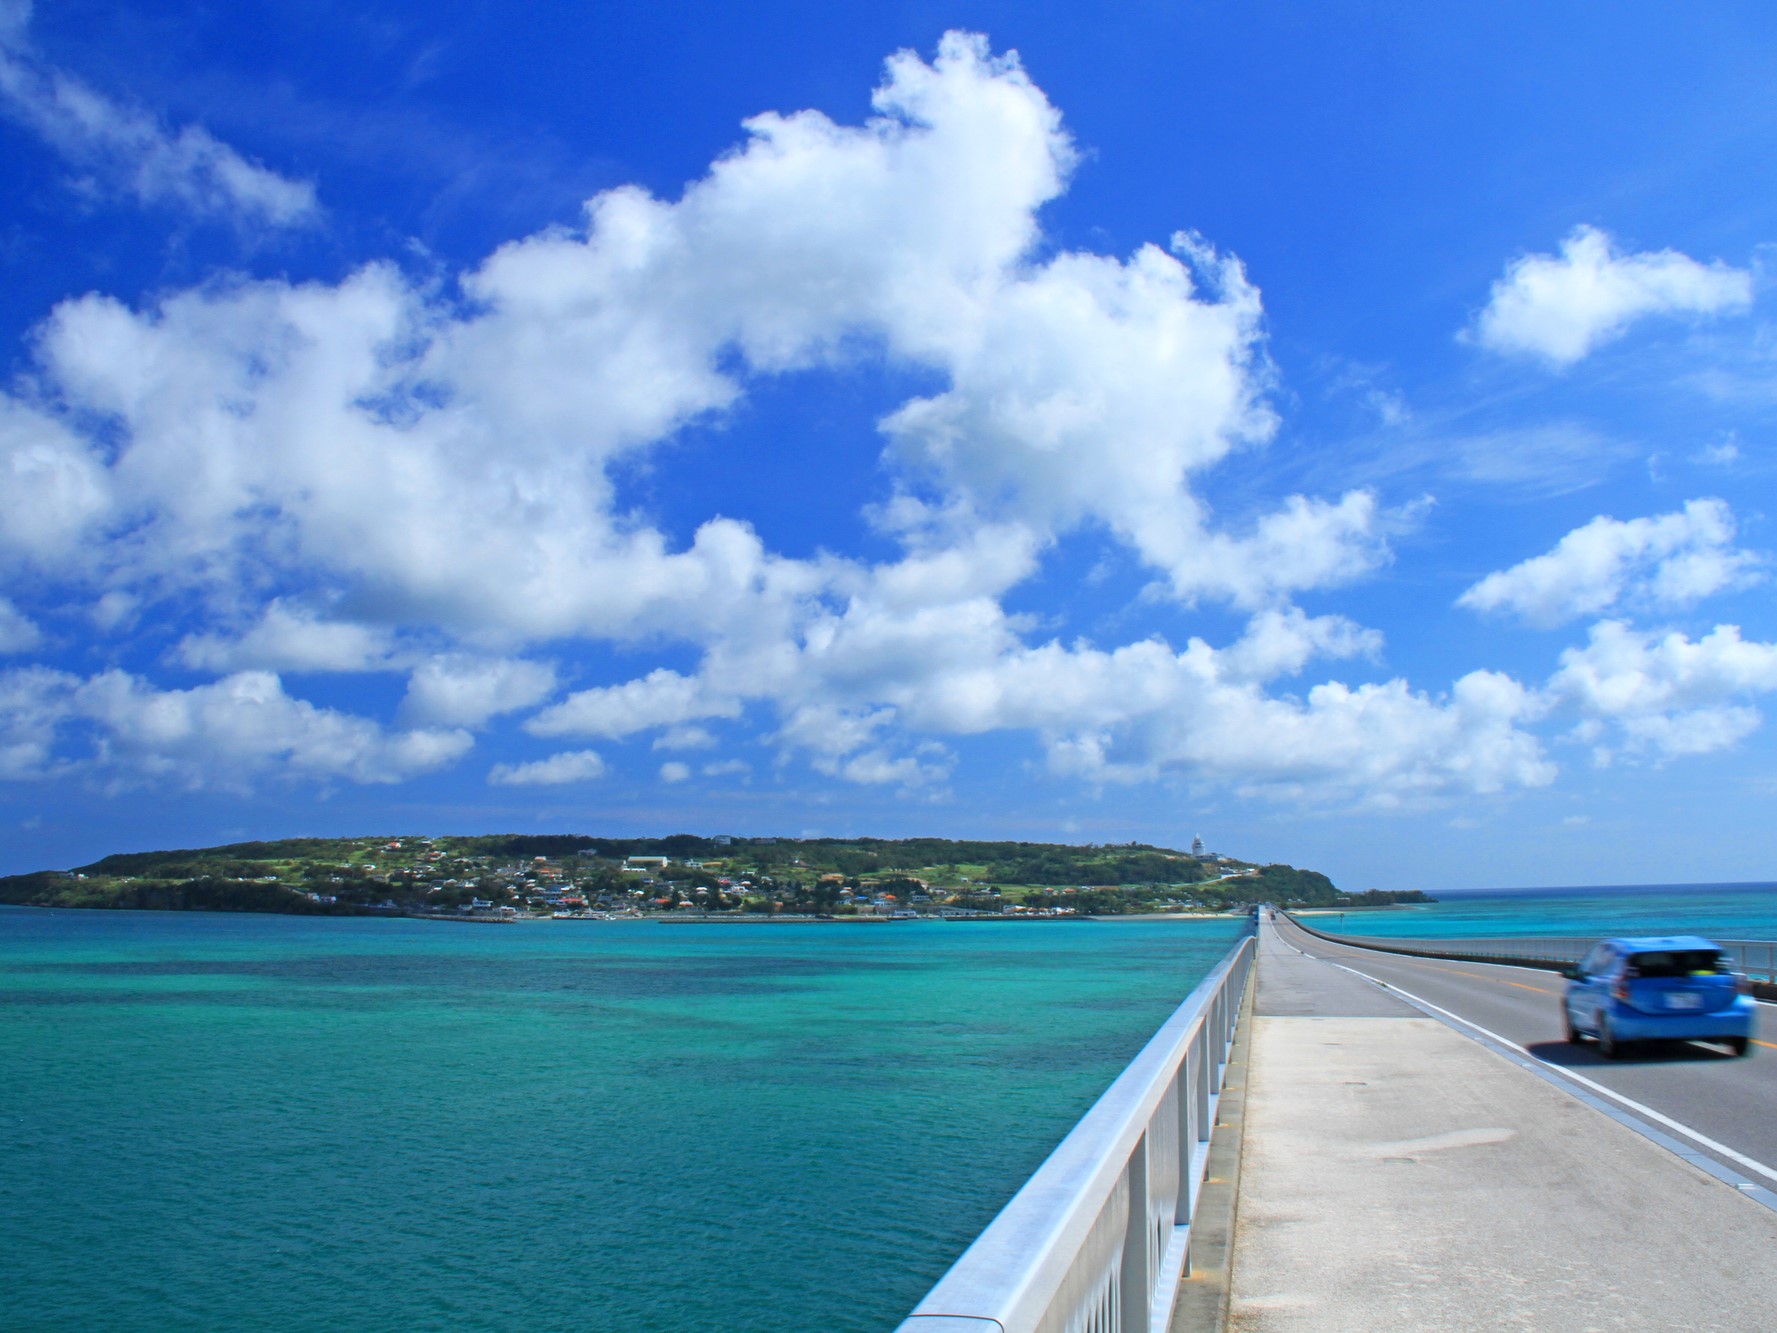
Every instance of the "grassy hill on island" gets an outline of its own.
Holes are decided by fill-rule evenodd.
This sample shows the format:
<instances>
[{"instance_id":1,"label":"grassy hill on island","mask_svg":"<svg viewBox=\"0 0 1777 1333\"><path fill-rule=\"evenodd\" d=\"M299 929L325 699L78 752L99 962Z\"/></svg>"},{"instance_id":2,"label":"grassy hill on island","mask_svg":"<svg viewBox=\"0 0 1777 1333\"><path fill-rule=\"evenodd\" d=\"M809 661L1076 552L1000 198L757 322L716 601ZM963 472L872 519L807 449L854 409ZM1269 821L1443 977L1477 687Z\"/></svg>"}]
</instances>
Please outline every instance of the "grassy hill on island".
<instances>
[{"instance_id":1,"label":"grassy hill on island","mask_svg":"<svg viewBox=\"0 0 1777 1333\"><path fill-rule=\"evenodd\" d=\"M1005 916L1112 915L1159 912L1217 912L1260 901L1296 906L1377 906L1425 899L1419 892L1345 894L1320 872L1145 845L1078 845L933 839L806 839L679 835L649 838L501 834L480 836L303 838L192 849L116 854L71 870L0 877L0 903L58 907L448 916L497 919L587 915Z\"/></svg>"}]
</instances>

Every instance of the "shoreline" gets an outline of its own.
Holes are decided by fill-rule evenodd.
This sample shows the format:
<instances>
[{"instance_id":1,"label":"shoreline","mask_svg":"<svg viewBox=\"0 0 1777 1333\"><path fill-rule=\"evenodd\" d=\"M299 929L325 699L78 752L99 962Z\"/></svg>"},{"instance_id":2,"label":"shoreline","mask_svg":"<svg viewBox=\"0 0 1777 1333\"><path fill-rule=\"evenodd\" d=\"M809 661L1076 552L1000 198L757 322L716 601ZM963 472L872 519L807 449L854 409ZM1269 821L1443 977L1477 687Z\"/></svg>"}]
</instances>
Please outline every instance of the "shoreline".
<instances>
[{"instance_id":1,"label":"shoreline","mask_svg":"<svg viewBox=\"0 0 1777 1333\"><path fill-rule=\"evenodd\" d=\"M376 911L271 911L247 909L150 907L68 906L29 903L0 903L0 911L10 910L51 912L142 913L161 915L206 915L280 917L309 920L406 920L481 925L579 923L644 923L682 925L884 925L934 923L1176 921L1227 920L1245 918L1249 912L1186 912L1044 915L1028 913L943 917L936 914L910 917L722 913L718 915L638 914L566 917L526 915L498 917L443 913ZM1290 909L1300 915L1318 914L1323 909Z\"/></svg>"}]
</instances>

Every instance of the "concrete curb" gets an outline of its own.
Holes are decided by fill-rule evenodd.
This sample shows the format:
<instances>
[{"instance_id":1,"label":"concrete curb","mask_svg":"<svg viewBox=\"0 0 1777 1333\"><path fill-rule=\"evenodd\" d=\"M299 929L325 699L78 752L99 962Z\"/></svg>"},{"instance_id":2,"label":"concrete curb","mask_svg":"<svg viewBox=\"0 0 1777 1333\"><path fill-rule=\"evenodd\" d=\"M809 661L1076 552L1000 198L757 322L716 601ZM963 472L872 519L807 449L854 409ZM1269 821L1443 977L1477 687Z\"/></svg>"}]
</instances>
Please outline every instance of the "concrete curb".
<instances>
[{"instance_id":1,"label":"concrete curb","mask_svg":"<svg viewBox=\"0 0 1777 1333\"><path fill-rule=\"evenodd\" d=\"M1244 1150L1246 1093L1253 1017L1257 997L1258 963L1256 956L1248 978L1216 1114L1218 1132L1212 1136L1205 1172L1206 1176L1192 1224L1186 1274L1180 1285L1168 1333L1221 1333L1227 1326L1230 1307L1232 1252L1237 1216L1239 1177Z\"/></svg>"}]
</instances>

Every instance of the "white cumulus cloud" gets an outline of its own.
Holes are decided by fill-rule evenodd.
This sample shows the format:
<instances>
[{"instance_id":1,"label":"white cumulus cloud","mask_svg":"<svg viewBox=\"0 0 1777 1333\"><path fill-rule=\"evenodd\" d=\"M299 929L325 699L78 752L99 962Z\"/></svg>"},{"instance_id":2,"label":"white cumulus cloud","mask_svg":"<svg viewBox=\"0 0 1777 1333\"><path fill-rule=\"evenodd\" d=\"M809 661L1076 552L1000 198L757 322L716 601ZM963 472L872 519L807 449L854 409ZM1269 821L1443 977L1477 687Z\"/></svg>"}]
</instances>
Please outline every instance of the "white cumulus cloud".
<instances>
[{"instance_id":1,"label":"white cumulus cloud","mask_svg":"<svg viewBox=\"0 0 1777 1333\"><path fill-rule=\"evenodd\" d=\"M1398 680L1355 687L1322 679L1298 698L1266 690L1319 660L1377 656L1380 637L1340 617L1302 614L1291 594L1356 579L1387 561L1391 517L1371 491L1289 496L1223 526L1195 488L1199 476L1274 433L1259 293L1237 261L1187 233L1120 257L1044 247L1039 212L1063 191L1078 154L1055 109L1017 63L968 35L947 35L933 61L894 56L865 124L844 126L814 111L750 119L743 142L672 200L629 186L590 199L582 226L553 228L502 246L454 287L372 263L336 282L218 280L135 307L97 293L62 303L38 331L27 397L0 400L0 556L144 620L166 601L227 609L178 650L187 664L236 674L182 693L128 678L117 718L220 710L285 720L252 753L300 772L420 772L469 748L468 728L550 698L553 671L512 652L584 641L671 646L680 665L577 691L523 723L532 735L618 740L653 730L663 750L707 744L707 724L758 709L776 716L775 744L842 780L932 790L957 763L944 739L1007 729L1034 733L1051 766L1101 783L1179 774L1190 781L1386 804L1544 784L1552 771L1528 730L1537 702L1510 679L1477 672L1432 695ZM611 473L691 423L717 424L757 385L789 375L843 375L863 350L923 387L879 422L892 493L867 516L901 553L884 561L775 555L745 521L713 517L681 541L616 506ZM1046 641L1004 602L1068 532L1110 533L1178 600L1216 599L1253 613L1234 645ZM414 669L396 733L292 699L266 670L386 668L406 642L460 647ZM57 734L18 721L19 763L50 764ZM270 740L329 732L357 759L323 763L315 746ZM504 780L542 781L548 760L496 768ZM85 710L115 750L130 728ZM375 607L376 631L349 621L351 608ZM692 766L669 759L660 777L686 781Z\"/></svg>"},{"instance_id":2,"label":"white cumulus cloud","mask_svg":"<svg viewBox=\"0 0 1777 1333\"><path fill-rule=\"evenodd\" d=\"M455 653L433 656L413 670L400 710L403 718L424 724L478 727L492 717L530 707L555 692L557 676L552 665L523 659L491 658Z\"/></svg>"},{"instance_id":3,"label":"white cumulus cloud","mask_svg":"<svg viewBox=\"0 0 1777 1333\"><path fill-rule=\"evenodd\" d=\"M1388 558L1386 539L1373 493L1354 490L1334 504L1298 495L1289 497L1280 508L1260 516L1249 534L1211 532L1198 522L1180 526L1158 518L1150 541L1155 550L1172 553L1165 561L1175 591L1186 600L1208 594L1247 608L1262 606L1299 591L1347 583L1375 569Z\"/></svg>"},{"instance_id":4,"label":"white cumulus cloud","mask_svg":"<svg viewBox=\"0 0 1777 1333\"><path fill-rule=\"evenodd\" d=\"M1313 799L1386 807L1547 784L1555 774L1530 726L1546 711L1542 698L1504 675L1471 672L1442 697L1415 691L1399 680L1353 688L1333 680L1314 685L1302 699L1269 695L1264 680L1301 671L1316 657L1368 656L1381 648L1378 636L1339 618L1266 611L1255 617L1244 637L1224 650L1194 638L1181 652L1156 639L1112 649L1055 642L1027 646L1002 607L988 598L897 611L860 596L846 610L809 626L798 645L773 641L748 652L731 645L708 656L703 688L712 694L770 704L782 719L774 740L787 752L805 754L816 770L851 781L927 785L947 777L955 758L935 740L1017 729L1037 735L1052 769L1098 782L1146 781L1169 774L1294 800Z\"/></svg>"},{"instance_id":5,"label":"white cumulus cloud","mask_svg":"<svg viewBox=\"0 0 1777 1333\"><path fill-rule=\"evenodd\" d=\"M1675 513L1624 521L1602 515L1564 536L1551 551L1485 577L1463 593L1456 604L1479 612L1507 611L1535 624L1548 626L1601 612L1625 602L1680 607L1727 589L1742 586L1756 577L1762 562L1758 554L1733 546L1736 529L1731 509L1718 499L1697 499Z\"/></svg>"},{"instance_id":6,"label":"white cumulus cloud","mask_svg":"<svg viewBox=\"0 0 1777 1333\"><path fill-rule=\"evenodd\" d=\"M114 669L89 678L36 667L0 674L0 747L10 758L11 776L40 775L46 771L82 771L117 782L169 782L189 788L237 787L263 775L390 784L450 765L472 746L466 731L437 729L386 730L370 719L314 705L286 694L277 675L266 672L242 672L187 690L161 690L140 678ZM50 749L61 731L82 728L90 737L90 752L81 758L51 761Z\"/></svg>"},{"instance_id":7,"label":"white cumulus cloud","mask_svg":"<svg viewBox=\"0 0 1777 1333\"><path fill-rule=\"evenodd\" d=\"M1721 625L1697 640L1677 632L1662 634L1639 631L1624 622L1611 620L1592 626L1585 646L1565 650L1546 690L1551 703L1578 712L1584 720L1578 735L1596 741L1595 756L1607 763L1615 752L1601 725L1614 724L1621 729L1627 751L1648 751L1661 758L1710 752L1733 745L1761 725L1762 715L1747 700L1777 689L1777 644L1744 640L1737 626Z\"/></svg>"},{"instance_id":8,"label":"white cumulus cloud","mask_svg":"<svg viewBox=\"0 0 1777 1333\"><path fill-rule=\"evenodd\" d=\"M1316 658L1380 658L1383 635L1340 616L1309 617L1294 607L1282 611L1272 610L1255 614L1241 638L1219 654L1219 664L1225 679L1267 681L1281 675L1296 675Z\"/></svg>"},{"instance_id":9,"label":"white cumulus cloud","mask_svg":"<svg viewBox=\"0 0 1777 1333\"><path fill-rule=\"evenodd\" d=\"M111 509L111 479L96 450L60 421L0 393L0 559L12 564L22 560L53 569L67 570L84 564L83 538Z\"/></svg>"},{"instance_id":10,"label":"white cumulus cloud","mask_svg":"<svg viewBox=\"0 0 1777 1333\"><path fill-rule=\"evenodd\" d=\"M68 414L50 419L15 401L31 443L32 487L56 502L10 515L0 539L47 548L87 536L111 579L171 589L198 579L372 593L392 617L464 635L713 638L820 594L848 575L841 562L774 557L744 522L712 518L679 550L658 531L612 515L608 465L738 401L761 376L842 371L860 339L949 386L900 406L882 424L905 488L962 532L993 525L1029 553L1054 534L1086 523L1108 526L1188 598L1203 595L1252 605L1355 577L1384 558L1372 497L1294 498L1244 536L1222 537L1190 487L1192 475L1271 433L1256 292L1235 261L1188 237L1120 259L1071 251L1036 260L1037 211L1062 190L1075 153L1056 112L1011 57L992 57L982 40L951 34L932 63L896 56L865 126L843 127L814 112L749 120L747 141L669 203L627 186L590 200L583 230L553 229L501 247L448 294L375 263L336 283L212 282L136 310L97 294L63 303L40 331L38 373ZM79 422L114 422L116 444L87 444Z\"/></svg>"},{"instance_id":11,"label":"white cumulus cloud","mask_svg":"<svg viewBox=\"0 0 1777 1333\"><path fill-rule=\"evenodd\" d=\"M180 662L195 669L226 672L251 668L278 671L355 672L386 668L392 649L392 636L385 630L345 621L328 620L302 603L273 599L253 623L234 635L212 632L193 634L182 639L173 654Z\"/></svg>"},{"instance_id":12,"label":"white cumulus cloud","mask_svg":"<svg viewBox=\"0 0 1777 1333\"><path fill-rule=\"evenodd\" d=\"M1494 351L1534 355L1557 367L1572 365L1599 345L1622 335L1634 321L1655 314L1705 316L1747 309L1752 299L1751 273L1718 263L1704 264L1674 250L1620 254L1609 235L1595 227L1579 226L1561 243L1559 256L1535 253L1513 260L1492 287L1489 299L1472 328L1475 341Z\"/></svg>"},{"instance_id":13,"label":"white cumulus cloud","mask_svg":"<svg viewBox=\"0 0 1777 1333\"><path fill-rule=\"evenodd\" d=\"M607 767L603 759L594 751L585 750L558 753L537 761L517 764L497 764L489 771L488 782L493 785L516 786L561 785L598 779L606 773Z\"/></svg>"},{"instance_id":14,"label":"white cumulus cloud","mask_svg":"<svg viewBox=\"0 0 1777 1333\"><path fill-rule=\"evenodd\" d=\"M620 739L642 730L739 715L738 701L712 693L701 680L661 668L644 677L617 685L579 691L525 723L528 731L541 736L573 735Z\"/></svg>"},{"instance_id":15,"label":"white cumulus cloud","mask_svg":"<svg viewBox=\"0 0 1777 1333\"><path fill-rule=\"evenodd\" d=\"M27 781L61 774L71 767L70 761L54 756L58 729L68 712L68 698L75 680L66 674L46 667L36 666L0 671L0 779Z\"/></svg>"}]
</instances>

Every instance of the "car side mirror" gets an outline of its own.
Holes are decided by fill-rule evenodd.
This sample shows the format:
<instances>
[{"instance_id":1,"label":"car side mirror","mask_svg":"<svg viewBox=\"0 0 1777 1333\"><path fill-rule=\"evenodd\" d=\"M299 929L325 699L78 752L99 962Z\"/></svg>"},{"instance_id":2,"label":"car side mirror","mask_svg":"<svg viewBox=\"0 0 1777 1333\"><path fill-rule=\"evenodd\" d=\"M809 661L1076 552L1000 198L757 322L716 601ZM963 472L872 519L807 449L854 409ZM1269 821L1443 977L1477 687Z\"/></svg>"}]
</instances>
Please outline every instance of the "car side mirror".
<instances>
[{"instance_id":1,"label":"car side mirror","mask_svg":"<svg viewBox=\"0 0 1777 1333\"><path fill-rule=\"evenodd\" d=\"M1566 979L1577 981L1584 979L1584 974L1578 966L1572 966L1565 969L1562 974Z\"/></svg>"}]
</instances>

